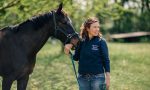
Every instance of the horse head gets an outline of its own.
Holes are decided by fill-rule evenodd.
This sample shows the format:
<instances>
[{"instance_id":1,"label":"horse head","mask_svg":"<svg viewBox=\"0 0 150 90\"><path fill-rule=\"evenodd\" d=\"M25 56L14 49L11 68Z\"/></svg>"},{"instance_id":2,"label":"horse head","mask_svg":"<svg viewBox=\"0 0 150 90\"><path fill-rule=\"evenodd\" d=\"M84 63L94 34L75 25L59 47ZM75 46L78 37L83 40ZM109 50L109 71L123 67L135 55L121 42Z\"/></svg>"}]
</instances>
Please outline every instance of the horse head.
<instances>
[{"instance_id":1,"label":"horse head","mask_svg":"<svg viewBox=\"0 0 150 90\"><path fill-rule=\"evenodd\" d=\"M71 20L66 13L62 10L62 5L63 7L62 3L61 3L56 11L52 11L54 24L54 29L55 27L54 31L55 29L54 33L54 37L57 38L64 44L70 43L74 45L72 46L76 46L79 40L79 37L72 24L72 21Z\"/></svg>"}]
</instances>

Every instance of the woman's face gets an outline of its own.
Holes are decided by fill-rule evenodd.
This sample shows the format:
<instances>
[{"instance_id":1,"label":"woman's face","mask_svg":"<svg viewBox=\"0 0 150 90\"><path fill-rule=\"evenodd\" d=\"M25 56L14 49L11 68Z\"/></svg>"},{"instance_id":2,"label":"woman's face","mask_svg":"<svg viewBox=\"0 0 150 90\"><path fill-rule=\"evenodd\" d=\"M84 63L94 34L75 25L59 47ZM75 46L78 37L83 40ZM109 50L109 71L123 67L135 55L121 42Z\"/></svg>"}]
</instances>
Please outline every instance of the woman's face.
<instances>
[{"instance_id":1,"label":"woman's face","mask_svg":"<svg viewBox=\"0 0 150 90\"><path fill-rule=\"evenodd\" d=\"M90 28L87 28L88 33L89 37L98 36L100 28L99 22L94 22L96 23L91 24Z\"/></svg>"}]
</instances>

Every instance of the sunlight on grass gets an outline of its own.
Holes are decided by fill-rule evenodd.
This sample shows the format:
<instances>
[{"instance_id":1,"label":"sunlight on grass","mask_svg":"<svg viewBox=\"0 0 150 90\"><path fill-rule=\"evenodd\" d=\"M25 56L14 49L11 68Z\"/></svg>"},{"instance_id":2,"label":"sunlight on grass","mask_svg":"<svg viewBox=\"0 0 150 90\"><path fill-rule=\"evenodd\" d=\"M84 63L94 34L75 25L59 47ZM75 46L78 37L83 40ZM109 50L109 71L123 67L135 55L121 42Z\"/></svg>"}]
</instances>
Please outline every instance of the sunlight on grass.
<instances>
[{"instance_id":1,"label":"sunlight on grass","mask_svg":"<svg viewBox=\"0 0 150 90\"><path fill-rule=\"evenodd\" d=\"M149 62L150 54L149 56L150 50L147 49L150 48L150 44L148 43L110 43L109 46L110 51L111 65L111 90L149 90L150 82L150 76L148 75L150 71L148 68L150 67L150 60Z\"/></svg>"},{"instance_id":2,"label":"sunlight on grass","mask_svg":"<svg viewBox=\"0 0 150 90\"><path fill-rule=\"evenodd\" d=\"M150 49L150 44L148 43L108 43L110 57L111 63L110 61L111 67L111 85L110 90L149 90L150 82L150 59L149 61L150 57L149 53L150 53L149 47ZM47 43L38 54L37 57L37 61L35 66L34 71L30 76L30 79L28 85L27 90L78 90L77 82L75 77L70 59L67 55L60 53L61 49L61 45L57 43L55 44ZM16 90L16 81L13 85L12 90Z\"/></svg>"}]
</instances>

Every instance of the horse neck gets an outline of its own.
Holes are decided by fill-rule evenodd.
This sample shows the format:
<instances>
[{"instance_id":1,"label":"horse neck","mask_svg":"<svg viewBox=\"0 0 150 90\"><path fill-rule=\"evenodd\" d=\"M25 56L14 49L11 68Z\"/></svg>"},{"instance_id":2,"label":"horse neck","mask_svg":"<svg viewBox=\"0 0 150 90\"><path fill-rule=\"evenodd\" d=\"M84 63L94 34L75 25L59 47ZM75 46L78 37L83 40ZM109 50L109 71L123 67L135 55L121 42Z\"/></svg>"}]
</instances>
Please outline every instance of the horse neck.
<instances>
[{"instance_id":1,"label":"horse neck","mask_svg":"<svg viewBox=\"0 0 150 90\"><path fill-rule=\"evenodd\" d=\"M30 51L30 53L35 53L36 54L44 45L50 36L52 36L52 32L50 32L50 28L49 27L51 26L47 25L44 25L46 26L40 27L42 28L37 31L39 32L34 33L34 36L32 34L31 38L33 36L32 43L31 47L32 45L32 47ZM51 30L52 30L52 29L51 28Z\"/></svg>"},{"instance_id":2,"label":"horse neck","mask_svg":"<svg viewBox=\"0 0 150 90\"><path fill-rule=\"evenodd\" d=\"M46 23L42 25L36 27L38 27L37 29L33 24L29 24L33 26L28 26L31 28L25 28L29 30L28 31L22 35L23 45L25 50L27 54L32 55L36 55L38 51L42 48L50 36L53 36L54 29L52 28L53 22L53 20L52 19L48 19L50 20ZM35 22L38 23L38 22L39 21Z\"/></svg>"}]
</instances>

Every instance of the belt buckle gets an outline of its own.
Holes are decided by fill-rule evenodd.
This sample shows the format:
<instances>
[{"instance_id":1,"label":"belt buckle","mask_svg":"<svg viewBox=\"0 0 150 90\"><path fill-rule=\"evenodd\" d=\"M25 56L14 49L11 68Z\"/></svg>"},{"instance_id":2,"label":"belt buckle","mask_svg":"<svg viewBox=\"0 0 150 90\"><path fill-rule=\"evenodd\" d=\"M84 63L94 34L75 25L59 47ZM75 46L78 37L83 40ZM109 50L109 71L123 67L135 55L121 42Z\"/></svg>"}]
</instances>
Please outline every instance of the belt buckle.
<instances>
[{"instance_id":1,"label":"belt buckle","mask_svg":"<svg viewBox=\"0 0 150 90\"><path fill-rule=\"evenodd\" d=\"M84 75L89 78L91 75L89 74Z\"/></svg>"}]
</instances>

